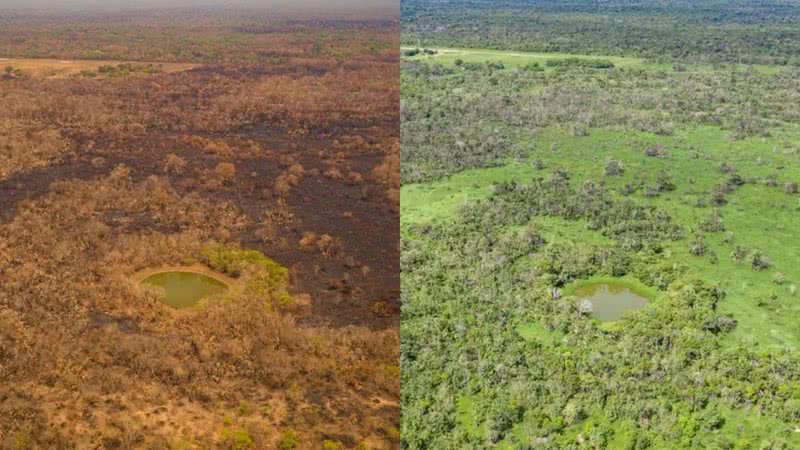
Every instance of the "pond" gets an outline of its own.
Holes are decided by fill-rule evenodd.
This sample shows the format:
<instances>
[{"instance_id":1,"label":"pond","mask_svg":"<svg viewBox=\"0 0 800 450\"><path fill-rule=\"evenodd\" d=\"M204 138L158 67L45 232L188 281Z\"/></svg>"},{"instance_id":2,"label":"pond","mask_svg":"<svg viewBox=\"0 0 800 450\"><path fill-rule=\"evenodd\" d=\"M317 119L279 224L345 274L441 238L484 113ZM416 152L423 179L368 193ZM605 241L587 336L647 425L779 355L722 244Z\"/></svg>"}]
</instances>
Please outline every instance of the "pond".
<instances>
[{"instance_id":1,"label":"pond","mask_svg":"<svg viewBox=\"0 0 800 450\"><path fill-rule=\"evenodd\" d=\"M142 280L142 283L162 288L163 292L163 302L175 308L184 308L193 306L201 299L208 296L224 292L227 288L226 284L207 275L199 273L183 271L171 271L167 272L162 272L151 275Z\"/></svg>"},{"instance_id":2,"label":"pond","mask_svg":"<svg viewBox=\"0 0 800 450\"><path fill-rule=\"evenodd\" d=\"M602 321L614 321L620 319L624 313L628 311L641 308L647 305L649 299L635 292L628 287L620 284L608 283L596 283L583 286L576 289L574 293L581 301L585 308L591 312L593 316Z\"/></svg>"}]
</instances>

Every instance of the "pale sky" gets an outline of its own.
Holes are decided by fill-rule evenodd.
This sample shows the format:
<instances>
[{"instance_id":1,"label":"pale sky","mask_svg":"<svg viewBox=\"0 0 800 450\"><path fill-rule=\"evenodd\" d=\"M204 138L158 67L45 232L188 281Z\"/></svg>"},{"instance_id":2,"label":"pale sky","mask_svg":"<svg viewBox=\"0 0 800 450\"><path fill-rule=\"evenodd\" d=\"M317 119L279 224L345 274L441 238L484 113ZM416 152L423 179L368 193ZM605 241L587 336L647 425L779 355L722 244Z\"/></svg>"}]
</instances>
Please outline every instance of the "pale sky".
<instances>
[{"instance_id":1,"label":"pale sky","mask_svg":"<svg viewBox=\"0 0 800 450\"><path fill-rule=\"evenodd\" d=\"M39 10L48 11L65 10L95 12L107 12L117 10L140 10L164 8L206 7L231 7L237 9L254 9L292 11L338 12L338 13L385 11L390 13L399 11L399 0L140 0L136 1L130 0L0 0L0 10Z\"/></svg>"}]
</instances>

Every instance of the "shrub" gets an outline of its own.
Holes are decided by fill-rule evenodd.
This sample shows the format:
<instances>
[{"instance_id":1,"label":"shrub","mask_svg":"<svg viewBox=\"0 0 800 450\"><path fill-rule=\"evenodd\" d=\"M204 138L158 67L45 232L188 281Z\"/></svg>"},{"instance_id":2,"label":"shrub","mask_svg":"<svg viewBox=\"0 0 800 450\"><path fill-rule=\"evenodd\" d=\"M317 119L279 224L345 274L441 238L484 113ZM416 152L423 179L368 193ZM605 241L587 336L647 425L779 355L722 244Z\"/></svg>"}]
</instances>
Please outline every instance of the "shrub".
<instances>
[{"instance_id":1,"label":"shrub","mask_svg":"<svg viewBox=\"0 0 800 450\"><path fill-rule=\"evenodd\" d=\"M714 209L708 218L699 225L701 229L706 232L720 232L725 231L725 227L720 215L718 209Z\"/></svg>"},{"instance_id":2,"label":"shrub","mask_svg":"<svg viewBox=\"0 0 800 450\"><path fill-rule=\"evenodd\" d=\"M627 196L633 194L636 190L635 186L630 183L625 183L620 189L620 194L624 196Z\"/></svg>"},{"instance_id":3,"label":"shrub","mask_svg":"<svg viewBox=\"0 0 800 450\"><path fill-rule=\"evenodd\" d=\"M736 171L735 167L731 166L727 162L723 162L720 166L719 168L720 172L724 173L725 174L730 174L735 172Z\"/></svg>"},{"instance_id":4,"label":"shrub","mask_svg":"<svg viewBox=\"0 0 800 450\"><path fill-rule=\"evenodd\" d=\"M214 169L214 173L217 178L220 182L224 184L229 183L233 181L236 175L236 169L234 165L235 164L223 162L218 164Z\"/></svg>"},{"instance_id":5,"label":"shrub","mask_svg":"<svg viewBox=\"0 0 800 450\"><path fill-rule=\"evenodd\" d=\"M655 184L656 189L660 192L667 192L675 190L676 186L672 181L672 177L670 173L662 170L657 174Z\"/></svg>"},{"instance_id":6,"label":"shrub","mask_svg":"<svg viewBox=\"0 0 800 450\"><path fill-rule=\"evenodd\" d=\"M185 160L173 153L172 153L167 156L165 161L164 168L164 172L179 175L183 174L185 168L187 164Z\"/></svg>"},{"instance_id":7,"label":"shrub","mask_svg":"<svg viewBox=\"0 0 800 450\"><path fill-rule=\"evenodd\" d=\"M566 424L571 425L579 422L585 419L587 415L581 406L578 405L574 402L569 402L564 409L562 415L564 418Z\"/></svg>"},{"instance_id":8,"label":"shrub","mask_svg":"<svg viewBox=\"0 0 800 450\"><path fill-rule=\"evenodd\" d=\"M794 182L786 182L784 185L784 192L788 194L794 194L798 193L798 183Z\"/></svg>"},{"instance_id":9,"label":"shrub","mask_svg":"<svg viewBox=\"0 0 800 450\"><path fill-rule=\"evenodd\" d=\"M540 72L546 70L537 62L531 62L522 67L523 71L536 72Z\"/></svg>"},{"instance_id":10,"label":"shrub","mask_svg":"<svg viewBox=\"0 0 800 450\"><path fill-rule=\"evenodd\" d=\"M751 266L752 270L759 271L764 270L770 267L771 263L769 259L758 250L753 252L750 258Z\"/></svg>"},{"instance_id":11,"label":"shrub","mask_svg":"<svg viewBox=\"0 0 800 450\"><path fill-rule=\"evenodd\" d=\"M550 67L570 68L575 67L581 68L602 69L607 69L614 68L614 64L612 61L604 59L586 58L568 57L570 58L548 59L544 64Z\"/></svg>"},{"instance_id":12,"label":"shrub","mask_svg":"<svg viewBox=\"0 0 800 450\"><path fill-rule=\"evenodd\" d=\"M736 319L729 316L715 316L703 322L702 328L705 330L716 334L716 333L732 331L736 327L737 323Z\"/></svg>"},{"instance_id":13,"label":"shrub","mask_svg":"<svg viewBox=\"0 0 800 450\"><path fill-rule=\"evenodd\" d=\"M746 182L744 178L737 174L732 174L727 178L726 183L727 187L731 192Z\"/></svg>"},{"instance_id":14,"label":"shrub","mask_svg":"<svg viewBox=\"0 0 800 450\"><path fill-rule=\"evenodd\" d=\"M689 251L692 255L699 256L703 256L706 252L706 245L703 234L699 233L695 235L694 239L690 242Z\"/></svg>"},{"instance_id":15,"label":"shrub","mask_svg":"<svg viewBox=\"0 0 800 450\"><path fill-rule=\"evenodd\" d=\"M274 284L285 284L288 280L288 270L276 262L257 251L253 250L245 250L235 247L229 247L221 245L209 245L202 248L199 253L199 259L213 269L221 271L233 277L239 277L248 265L252 265L265 270L269 275L270 281Z\"/></svg>"},{"instance_id":16,"label":"shrub","mask_svg":"<svg viewBox=\"0 0 800 450\"><path fill-rule=\"evenodd\" d=\"M247 431L243 429L237 429L233 434L233 446L234 450L242 450L249 449L253 444L253 440Z\"/></svg>"},{"instance_id":17,"label":"shrub","mask_svg":"<svg viewBox=\"0 0 800 450\"><path fill-rule=\"evenodd\" d=\"M604 171L604 176L620 176L624 174L624 167L622 161L616 160L609 160L606 164Z\"/></svg>"},{"instance_id":18,"label":"shrub","mask_svg":"<svg viewBox=\"0 0 800 450\"><path fill-rule=\"evenodd\" d=\"M663 146L661 145L656 145L646 148L644 152L645 156L652 157L657 157L661 156L663 148Z\"/></svg>"},{"instance_id":19,"label":"shrub","mask_svg":"<svg viewBox=\"0 0 800 450\"><path fill-rule=\"evenodd\" d=\"M561 168L557 168L552 174L550 178L551 183L558 183L567 182L570 178L568 173L565 169Z\"/></svg>"},{"instance_id":20,"label":"shrub","mask_svg":"<svg viewBox=\"0 0 800 450\"><path fill-rule=\"evenodd\" d=\"M327 258L333 257L340 251L341 247L341 242L338 240L327 234L322 234L319 238L316 243L319 250L321 254Z\"/></svg>"},{"instance_id":21,"label":"shrub","mask_svg":"<svg viewBox=\"0 0 800 450\"><path fill-rule=\"evenodd\" d=\"M722 206L727 204L726 192L726 188L722 185L715 185L712 189L710 196L710 204L714 206Z\"/></svg>"},{"instance_id":22,"label":"shrub","mask_svg":"<svg viewBox=\"0 0 800 450\"><path fill-rule=\"evenodd\" d=\"M296 448L298 444L298 440L296 434L292 431L286 431L282 435L278 446L280 450L292 450Z\"/></svg>"},{"instance_id":23,"label":"shrub","mask_svg":"<svg viewBox=\"0 0 800 450\"><path fill-rule=\"evenodd\" d=\"M747 255L750 251L748 249L742 246L737 244L730 254L732 260L737 263L741 262Z\"/></svg>"},{"instance_id":24,"label":"shrub","mask_svg":"<svg viewBox=\"0 0 800 450\"><path fill-rule=\"evenodd\" d=\"M309 251L313 249L315 244L317 240L317 236L316 233L310 232L305 232L301 239L299 241L299 246L303 251Z\"/></svg>"}]
</instances>

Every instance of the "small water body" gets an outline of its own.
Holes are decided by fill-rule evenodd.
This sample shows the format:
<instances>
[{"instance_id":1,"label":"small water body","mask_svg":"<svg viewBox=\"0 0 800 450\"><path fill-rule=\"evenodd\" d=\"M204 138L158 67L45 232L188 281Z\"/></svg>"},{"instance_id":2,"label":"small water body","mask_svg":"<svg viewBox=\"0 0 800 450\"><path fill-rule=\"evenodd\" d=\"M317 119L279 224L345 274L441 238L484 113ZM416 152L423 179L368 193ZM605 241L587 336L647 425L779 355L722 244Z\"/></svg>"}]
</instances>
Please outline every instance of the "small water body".
<instances>
[{"instance_id":1,"label":"small water body","mask_svg":"<svg viewBox=\"0 0 800 450\"><path fill-rule=\"evenodd\" d=\"M591 312L593 316L602 321L614 321L620 319L624 313L628 311L641 308L647 305L648 301L645 297L636 293L626 286L610 283L599 283L583 286L575 290L575 294L587 307Z\"/></svg>"},{"instance_id":2,"label":"small water body","mask_svg":"<svg viewBox=\"0 0 800 450\"><path fill-rule=\"evenodd\" d=\"M161 288L163 291L163 300L166 304L179 309L193 306L201 299L208 296L224 292L227 288L226 284L206 275L192 272L172 271L157 273L146 278L141 282L143 283Z\"/></svg>"}]
</instances>

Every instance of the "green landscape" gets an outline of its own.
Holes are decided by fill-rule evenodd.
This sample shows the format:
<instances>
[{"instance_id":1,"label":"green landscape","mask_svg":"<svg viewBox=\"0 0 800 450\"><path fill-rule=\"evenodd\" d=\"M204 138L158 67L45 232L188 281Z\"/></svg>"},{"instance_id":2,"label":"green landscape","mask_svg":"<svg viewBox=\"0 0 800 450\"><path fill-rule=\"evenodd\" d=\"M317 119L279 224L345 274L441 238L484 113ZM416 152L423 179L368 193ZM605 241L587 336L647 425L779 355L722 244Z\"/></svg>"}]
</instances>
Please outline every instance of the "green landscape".
<instances>
[{"instance_id":1,"label":"green landscape","mask_svg":"<svg viewBox=\"0 0 800 450\"><path fill-rule=\"evenodd\" d=\"M599 449L800 449L800 269L796 263L800 253L800 122L796 36L800 31L800 6L774 1L635 2L616 0L600 4L513 0L505 2L402 2L401 134L401 334L402 445L406 448ZM603 320L579 288L598 283L627 287L647 300L615 320Z\"/></svg>"}]
</instances>

